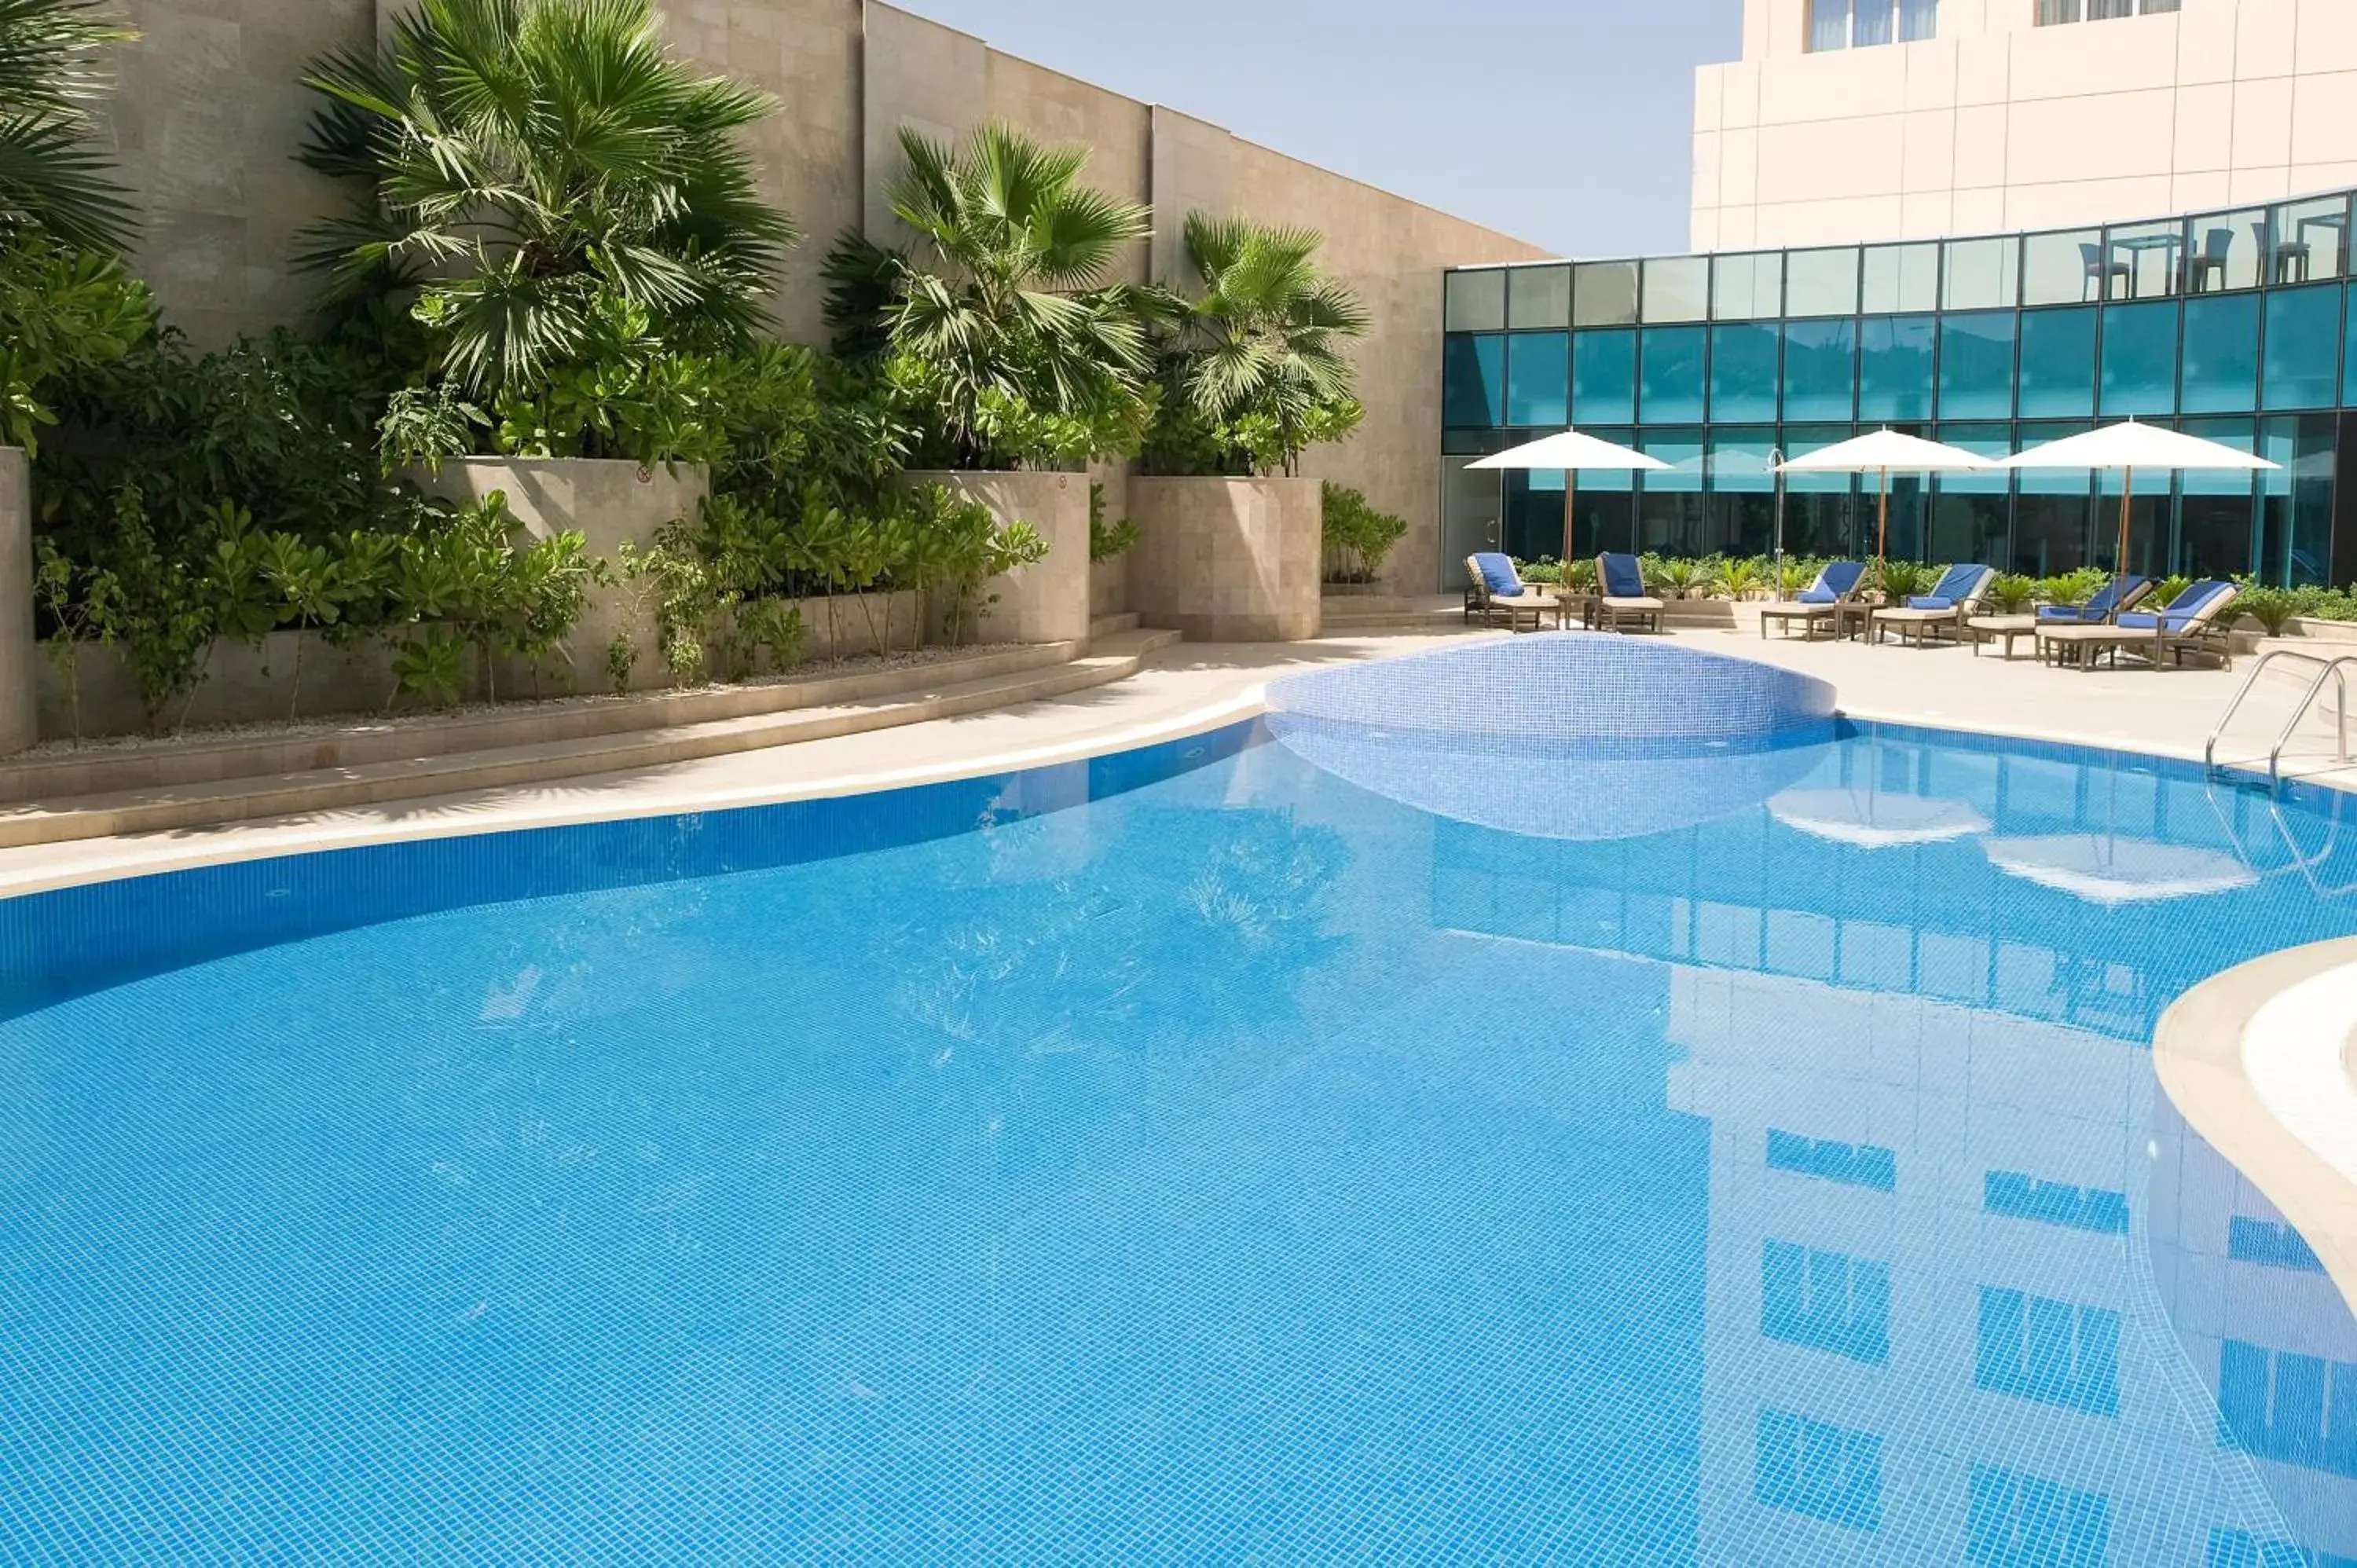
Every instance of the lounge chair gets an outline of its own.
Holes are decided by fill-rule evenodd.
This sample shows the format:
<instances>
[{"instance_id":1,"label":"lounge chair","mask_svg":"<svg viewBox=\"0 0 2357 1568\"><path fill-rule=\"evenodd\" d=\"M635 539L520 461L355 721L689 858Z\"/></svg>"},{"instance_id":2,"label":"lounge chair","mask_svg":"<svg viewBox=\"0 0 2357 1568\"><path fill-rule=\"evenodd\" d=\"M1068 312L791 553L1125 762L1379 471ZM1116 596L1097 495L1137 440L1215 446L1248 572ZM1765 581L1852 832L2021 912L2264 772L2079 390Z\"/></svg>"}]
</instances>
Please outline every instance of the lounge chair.
<instances>
[{"instance_id":1,"label":"lounge chair","mask_svg":"<svg viewBox=\"0 0 2357 1568\"><path fill-rule=\"evenodd\" d=\"M1924 647L1941 631L1960 641L1964 621L1976 613L1996 575L1987 565L1975 564L1951 565L1930 594L1910 596L1905 606L1874 610L1868 624L1872 640L1879 641L1885 630L1897 630L1903 646L1911 637L1918 647Z\"/></svg>"},{"instance_id":2,"label":"lounge chair","mask_svg":"<svg viewBox=\"0 0 2357 1568\"><path fill-rule=\"evenodd\" d=\"M2118 612L2132 609L2148 595L2154 586L2149 578L2133 575L2114 578L2083 606L2040 606L2035 613L2039 625L2086 625L2109 623Z\"/></svg>"},{"instance_id":3,"label":"lounge chair","mask_svg":"<svg viewBox=\"0 0 2357 1568\"><path fill-rule=\"evenodd\" d=\"M1813 639L1816 625L1823 623L1838 631L1839 607L1857 604L1867 573L1864 562L1840 561L1825 565L1812 586L1803 591L1793 602L1765 605L1760 610L1760 636L1766 638L1769 620L1778 621L1788 636L1791 620L1803 621L1804 639Z\"/></svg>"},{"instance_id":4,"label":"lounge chair","mask_svg":"<svg viewBox=\"0 0 2357 1568\"><path fill-rule=\"evenodd\" d=\"M2041 661L2058 664L2075 663L2083 670L2093 670L2100 656L2115 662L2119 651L2140 654L2157 668L2165 655L2181 667L2189 652L2218 659L2222 666L2232 667L2231 622L2225 615L2240 593L2235 584L2213 578L2194 583L2158 612L2122 612L2108 625L2042 625L2037 633Z\"/></svg>"},{"instance_id":5,"label":"lounge chair","mask_svg":"<svg viewBox=\"0 0 2357 1568\"><path fill-rule=\"evenodd\" d=\"M1641 564L1635 554L1609 553L1597 556L1598 595L1589 602L1590 625L1618 632L1632 622L1643 629L1659 632L1663 627L1663 601L1647 594Z\"/></svg>"},{"instance_id":6,"label":"lounge chair","mask_svg":"<svg viewBox=\"0 0 2357 1568\"><path fill-rule=\"evenodd\" d=\"M1522 582L1510 557L1499 553L1480 553L1467 557L1468 584L1465 598L1465 620L1469 624L1479 619L1486 624L1504 624L1510 630L1516 629L1526 616L1534 631L1541 628L1544 615L1554 612L1560 625L1561 600L1534 591Z\"/></svg>"}]
</instances>

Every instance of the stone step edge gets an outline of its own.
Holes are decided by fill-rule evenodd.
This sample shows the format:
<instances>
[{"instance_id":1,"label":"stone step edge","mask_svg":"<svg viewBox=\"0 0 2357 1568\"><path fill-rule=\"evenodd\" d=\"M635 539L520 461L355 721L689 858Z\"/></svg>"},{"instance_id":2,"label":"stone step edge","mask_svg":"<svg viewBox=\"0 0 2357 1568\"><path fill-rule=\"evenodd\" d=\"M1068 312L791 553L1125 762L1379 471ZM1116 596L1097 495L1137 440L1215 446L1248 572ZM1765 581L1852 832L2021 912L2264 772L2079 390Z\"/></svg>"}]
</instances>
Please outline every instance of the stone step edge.
<instances>
[{"instance_id":1,"label":"stone step edge","mask_svg":"<svg viewBox=\"0 0 2357 1568\"><path fill-rule=\"evenodd\" d=\"M649 692L609 702L550 708L522 704L436 723L391 725L361 721L342 729L294 736L260 736L212 742L167 740L0 763L0 804L200 785L627 734L888 698L948 682L958 682L1066 664L1082 653L1080 644L1067 641L1031 645L863 673L686 692Z\"/></svg>"},{"instance_id":2,"label":"stone step edge","mask_svg":"<svg viewBox=\"0 0 2357 1568\"><path fill-rule=\"evenodd\" d=\"M476 789L520 786L708 757L873 731L1041 700L1119 682L1135 673L1147 655L1179 639L1173 633L1135 633L1114 639L1122 646L1045 670L985 677L940 689L924 696L711 721L700 724L252 779L225 781L222 789L162 799L148 793L77 798L50 808L0 810L0 848L105 836L192 828Z\"/></svg>"}]
</instances>

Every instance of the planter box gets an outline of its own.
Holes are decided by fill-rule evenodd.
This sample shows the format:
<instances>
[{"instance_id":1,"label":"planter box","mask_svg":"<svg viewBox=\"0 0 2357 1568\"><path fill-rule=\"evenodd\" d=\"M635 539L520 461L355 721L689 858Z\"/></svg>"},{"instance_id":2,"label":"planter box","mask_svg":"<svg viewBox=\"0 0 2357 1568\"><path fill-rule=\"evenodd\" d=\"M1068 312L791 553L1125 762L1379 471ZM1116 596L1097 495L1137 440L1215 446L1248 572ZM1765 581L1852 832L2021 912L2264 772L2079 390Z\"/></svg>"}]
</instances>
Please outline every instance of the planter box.
<instances>
[{"instance_id":1,"label":"planter box","mask_svg":"<svg viewBox=\"0 0 2357 1568\"><path fill-rule=\"evenodd\" d=\"M535 539L576 530L584 533L589 555L611 558L624 542L644 549L662 526L680 518L695 519L710 489L707 471L694 464L647 467L622 460L469 457L446 461L436 474L418 467L404 475L425 493L453 501L480 500L495 491L504 492L510 510ZM587 611L570 639L570 651L583 689L603 690L605 652L617 632L630 635L640 650L631 688L644 691L669 683L656 644L651 609L640 606L628 585L595 591Z\"/></svg>"},{"instance_id":2,"label":"planter box","mask_svg":"<svg viewBox=\"0 0 2357 1568\"><path fill-rule=\"evenodd\" d=\"M1037 471L911 471L903 477L911 485L940 484L960 495L984 503L1001 522L1028 522L1049 544L1044 560L989 581L982 592L989 602L982 612L977 638L985 642L1077 642L1085 646L1089 634L1092 594L1088 479L1084 474Z\"/></svg>"},{"instance_id":3,"label":"planter box","mask_svg":"<svg viewBox=\"0 0 2357 1568\"><path fill-rule=\"evenodd\" d=\"M1136 478L1130 484L1130 514L1140 529L1140 541L1131 553L1130 603L1146 626L1178 630L1192 641L1284 641L1316 638L1322 625L1322 494L1320 481L1307 478Z\"/></svg>"},{"instance_id":4,"label":"planter box","mask_svg":"<svg viewBox=\"0 0 2357 1568\"><path fill-rule=\"evenodd\" d=\"M1106 561L1091 563L1091 618L1096 619L1125 614L1129 609L1128 572L1129 553Z\"/></svg>"},{"instance_id":5,"label":"planter box","mask_svg":"<svg viewBox=\"0 0 2357 1568\"><path fill-rule=\"evenodd\" d=\"M31 746L38 739L38 674L41 660L36 640L33 607L33 559L28 458L22 448L0 446L0 756Z\"/></svg>"}]
</instances>

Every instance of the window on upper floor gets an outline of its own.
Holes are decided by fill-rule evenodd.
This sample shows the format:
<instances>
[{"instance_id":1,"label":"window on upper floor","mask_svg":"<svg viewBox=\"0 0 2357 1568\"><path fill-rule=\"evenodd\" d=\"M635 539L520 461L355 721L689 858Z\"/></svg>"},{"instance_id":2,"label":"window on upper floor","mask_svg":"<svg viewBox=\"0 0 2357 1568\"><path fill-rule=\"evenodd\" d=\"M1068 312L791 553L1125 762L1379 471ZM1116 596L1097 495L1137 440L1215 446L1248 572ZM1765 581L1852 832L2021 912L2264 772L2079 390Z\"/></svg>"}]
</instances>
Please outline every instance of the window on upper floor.
<instances>
[{"instance_id":1,"label":"window on upper floor","mask_svg":"<svg viewBox=\"0 0 2357 1568\"><path fill-rule=\"evenodd\" d=\"M2082 21L2179 12L2181 0L2036 0L2035 24L2040 27L2074 23Z\"/></svg>"},{"instance_id":2,"label":"window on upper floor","mask_svg":"<svg viewBox=\"0 0 2357 1568\"><path fill-rule=\"evenodd\" d=\"M1810 52L1823 52L1932 38L1937 33L1938 0L1810 0L1807 44Z\"/></svg>"}]
</instances>

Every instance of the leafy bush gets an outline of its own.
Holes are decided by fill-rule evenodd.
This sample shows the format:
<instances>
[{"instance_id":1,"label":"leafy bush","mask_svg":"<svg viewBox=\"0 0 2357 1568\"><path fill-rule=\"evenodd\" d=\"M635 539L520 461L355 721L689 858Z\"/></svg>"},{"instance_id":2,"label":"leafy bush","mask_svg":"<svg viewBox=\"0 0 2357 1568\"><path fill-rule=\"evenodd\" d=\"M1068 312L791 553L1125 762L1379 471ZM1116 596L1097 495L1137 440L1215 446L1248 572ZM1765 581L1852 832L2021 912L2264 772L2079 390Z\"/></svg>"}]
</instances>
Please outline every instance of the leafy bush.
<instances>
[{"instance_id":1,"label":"leafy bush","mask_svg":"<svg viewBox=\"0 0 2357 1568\"><path fill-rule=\"evenodd\" d=\"M151 295L111 258L67 250L29 232L0 247L0 443L22 446L38 458L39 429L59 423L53 403L60 379L119 360L155 335L155 306Z\"/></svg>"},{"instance_id":2,"label":"leafy bush","mask_svg":"<svg viewBox=\"0 0 2357 1568\"><path fill-rule=\"evenodd\" d=\"M1361 490L1329 481L1322 485L1325 581L1336 583L1366 584L1379 581L1382 564L1408 530L1405 520L1374 508Z\"/></svg>"},{"instance_id":3,"label":"leafy bush","mask_svg":"<svg viewBox=\"0 0 2357 1568\"><path fill-rule=\"evenodd\" d=\"M1753 597L1766 588L1767 572L1764 564L1754 558L1736 558L1717 562L1706 585L1707 591L1738 602Z\"/></svg>"},{"instance_id":4,"label":"leafy bush","mask_svg":"<svg viewBox=\"0 0 2357 1568\"><path fill-rule=\"evenodd\" d=\"M2233 607L2238 615L2246 616L2259 623L2266 634L2271 637L2281 637L2298 607L2291 594L2280 589L2255 586L2244 588Z\"/></svg>"},{"instance_id":5,"label":"leafy bush","mask_svg":"<svg viewBox=\"0 0 2357 1568\"><path fill-rule=\"evenodd\" d=\"M1649 558L1644 564L1644 574L1647 583L1661 589L1667 597L1681 599L1695 596L1713 577L1717 568L1717 557L1704 558Z\"/></svg>"},{"instance_id":6,"label":"leafy bush","mask_svg":"<svg viewBox=\"0 0 2357 1568\"><path fill-rule=\"evenodd\" d=\"M2034 600L2037 585L2034 579L2020 574L1999 574L1992 579L1988 595L1990 605L1998 614L2018 615L2028 609Z\"/></svg>"},{"instance_id":7,"label":"leafy bush","mask_svg":"<svg viewBox=\"0 0 2357 1568\"><path fill-rule=\"evenodd\" d=\"M2111 575L2098 568L2083 567L2039 581L2036 596L2043 602L2059 606L2083 607L2114 579Z\"/></svg>"},{"instance_id":8,"label":"leafy bush","mask_svg":"<svg viewBox=\"0 0 2357 1568\"><path fill-rule=\"evenodd\" d=\"M1091 483L1089 495L1090 515L1090 556L1092 564L1116 559L1134 547L1139 537L1139 529L1133 520L1125 519L1109 524L1106 520L1105 487L1100 483Z\"/></svg>"},{"instance_id":9,"label":"leafy bush","mask_svg":"<svg viewBox=\"0 0 2357 1568\"><path fill-rule=\"evenodd\" d=\"M1514 563L1517 576L1526 584L1549 586L1559 585L1563 583L1566 565L1549 555L1529 563L1518 561Z\"/></svg>"},{"instance_id":10,"label":"leafy bush","mask_svg":"<svg viewBox=\"0 0 2357 1568\"><path fill-rule=\"evenodd\" d=\"M2175 575L2158 581L2145 602L2147 607L2163 607L2172 602L2192 585L2193 578L2183 575Z\"/></svg>"},{"instance_id":11,"label":"leafy bush","mask_svg":"<svg viewBox=\"0 0 2357 1568\"><path fill-rule=\"evenodd\" d=\"M1874 584L1889 603L1902 603L1907 597L1926 593L1938 580L1939 569L1922 563L1896 558L1884 558L1872 569Z\"/></svg>"}]
</instances>

